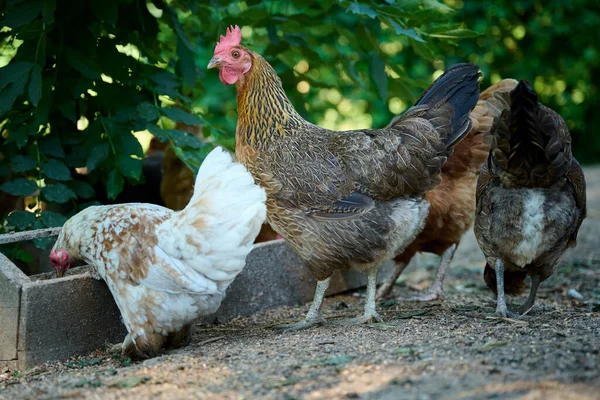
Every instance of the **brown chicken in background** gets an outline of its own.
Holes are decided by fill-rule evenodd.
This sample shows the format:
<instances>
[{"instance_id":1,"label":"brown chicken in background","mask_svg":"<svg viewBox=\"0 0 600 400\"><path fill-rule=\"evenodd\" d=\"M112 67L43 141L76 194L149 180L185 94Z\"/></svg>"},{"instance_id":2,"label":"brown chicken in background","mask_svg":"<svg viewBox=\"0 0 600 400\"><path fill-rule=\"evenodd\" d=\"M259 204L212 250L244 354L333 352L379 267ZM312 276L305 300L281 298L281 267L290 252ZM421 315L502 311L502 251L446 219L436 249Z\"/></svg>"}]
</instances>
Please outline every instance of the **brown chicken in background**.
<instances>
[{"instance_id":1,"label":"brown chicken in background","mask_svg":"<svg viewBox=\"0 0 600 400\"><path fill-rule=\"evenodd\" d=\"M468 135L454 147L454 151L442 167L441 184L426 194L425 199L430 205L429 212L423 229L414 241L400 254L394 258L396 265L392 274L379 288L377 298L383 298L388 294L400 275L408 265L417 252L428 252L441 256L435 280L427 294L406 299L401 298L397 300L422 301L431 301L443 298L443 281L448 267L464 233L471 228L475 217L475 189L481 166L487 159L489 151L489 141L485 135L490 130L494 117L499 116L506 104L493 95L497 93L508 93L516 86L517 81L513 79L504 79L490 87L480 94L479 101L470 115L473 125Z\"/></svg>"},{"instance_id":2,"label":"brown chicken in background","mask_svg":"<svg viewBox=\"0 0 600 400\"><path fill-rule=\"evenodd\" d=\"M274 69L259 55L240 45L241 30L231 27L217 45L208 67L218 67L220 80L225 84L237 84L238 121L236 135L236 155L267 193L268 221L307 265L318 282L314 300L305 320L297 324L280 326L287 329L300 329L324 322L319 310L333 271L354 268L367 273L367 296L363 316L338 323L353 324L381 320L375 306L377 272L381 264L411 243L423 227L429 206L424 200L425 193L439 184L441 168L454 147L471 129L469 114L476 104L479 96L479 68L472 64L459 64L450 68L427 89L415 105L384 128L339 132L319 127L305 120L298 114L289 100Z\"/></svg>"},{"instance_id":3,"label":"brown chicken in background","mask_svg":"<svg viewBox=\"0 0 600 400\"><path fill-rule=\"evenodd\" d=\"M503 94L502 98L510 108L503 111L500 117L495 119L491 130L492 142L489 157L482 169L477 186L477 205L475 225L475 235L487 261L484 273L485 282L497 295L496 313L502 316L517 317L533 308L538 286L553 273L558 260L567 248L575 246L578 231L586 214L586 191L583 171L571 153L571 137L566 124L559 114L539 103L537 94L527 81L520 81L516 88L508 94ZM523 290L526 276L532 277L529 298L515 313L507 309L504 293L517 294Z\"/></svg>"}]
</instances>

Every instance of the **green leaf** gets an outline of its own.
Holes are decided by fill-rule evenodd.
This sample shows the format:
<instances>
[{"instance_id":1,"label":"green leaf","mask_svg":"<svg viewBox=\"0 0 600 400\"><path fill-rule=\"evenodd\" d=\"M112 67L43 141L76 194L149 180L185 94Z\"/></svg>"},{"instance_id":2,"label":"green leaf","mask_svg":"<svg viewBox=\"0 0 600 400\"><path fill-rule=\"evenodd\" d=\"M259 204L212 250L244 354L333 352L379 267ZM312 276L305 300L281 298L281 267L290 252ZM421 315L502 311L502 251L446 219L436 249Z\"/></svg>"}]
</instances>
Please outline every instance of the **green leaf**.
<instances>
[{"instance_id":1,"label":"green leaf","mask_svg":"<svg viewBox=\"0 0 600 400\"><path fill-rule=\"evenodd\" d=\"M54 159L49 159L48 162L41 165L40 170L45 176L52 179L59 180L63 181L72 179L71 173L68 167L62 162L58 160Z\"/></svg>"},{"instance_id":2,"label":"green leaf","mask_svg":"<svg viewBox=\"0 0 600 400\"><path fill-rule=\"evenodd\" d=\"M159 127L155 124L147 124L146 129L152 134L156 137L162 142L166 142L169 141L169 134L168 130L163 129Z\"/></svg>"},{"instance_id":3,"label":"green leaf","mask_svg":"<svg viewBox=\"0 0 600 400\"><path fill-rule=\"evenodd\" d=\"M455 29L442 32L429 33L429 36L437 38L448 39L458 39L471 38L480 36L480 33L467 29Z\"/></svg>"},{"instance_id":4,"label":"green leaf","mask_svg":"<svg viewBox=\"0 0 600 400\"><path fill-rule=\"evenodd\" d=\"M54 22L54 15L56 11L56 0L44 0L44 6L43 4L42 14L43 22L48 25L55 23Z\"/></svg>"},{"instance_id":5,"label":"green leaf","mask_svg":"<svg viewBox=\"0 0 600 400\"><path fill-rule=\"evenodd\" d=\"M27 132L27 125L21 125L16 129L8 132L8 136L6 140L7 143L15 143L19 149L25 146L28 142L29 138Z\"/></svg>"},{"instance_id":6,"label":"green leaf","mask_svg":"<svg viewBox=\"0 0 600 400\"><path fill-rule=\"evenodd\" d=\"M427 43L423 43L412 39L409 39L410 42L416 53L420 56L428 60L433 60L435 59L435 55Z\"/></svg>"},{"instance_id":7,"label":"green leaf","mask_svg":"<svg viewBox=\"0 0 600 400\"><path fill-rule=\"evenodd\" d=\"M6 219L7 223L15 227L19 230L24 230L28 228L32 224L36 221L36 215L33 213L25 211L13 211Z\"/></svg>"},{"instance_id":8,"label":"green leaf","mask_svg":"<svg viewBox=\"0 0 600 400\"><path fill-rule=\"evenodd\" d=\"M108 142L104 142L93 147L90 154L90 155L86 163L86 166L89 173L98 167L97 166L106 160L110 152L110 146Z\"/></svg>"},{"instance_id":9,"label":"green leaf","mask_svg":"<svg viewBox=\"0 0 600 400\"><path fill-rule=\"evenodd\" d=\"M67 182L67 184L79 198L86 199L95 197L95 192L92 186L84 181L75 180Z\"/></svg>"},{"instance_id":10,"label":"green leaf","mask_svg":"<svg viewBox=\"0 0 600 400\"><path fill-rule=\"evenodd\" d=\"M168 88L176 88L179 84L177 76L170 72L166 71L161 71L151 76L150 79L159 85L164 86Z\"/></svg>"},{"instance_id":11,"label":"green leaf","mask_svg":"<svg viewBox=\"0 0 600 400\"><path fill-rule=\"evenodd\" d=\"M7 111L11 109L18 96L19 96L23 93L29 77L28 72L31 67L29 67L22 76L20 76L17 80L10 84L4 89L0 93L0 115Z\"/></svg>"},{"instance_id":12,"label":"green leaf","mask_svg":"<svg viewBox=\"0 0 600 400\"><path fill-rule=\"evenodd\" d=\"M399 23L390 19L385 19L394 29L397 34L406 36L411 38L417 41L425 43L425 40L419 36L417 32L412 28L406 29L402 27Z\"/></svg>"},{"instance_id":13,"label":"green leaf","mask_svg":"<svg viewBox=\"0 0 600 400\"><path fill-rule=\"evenodd\" d=\"M382 100L387 101L388 85L388 79L387 75L385 71L385 63L382 59L377 52L373 52L371 57L370 66L370 74L373 81L378 89L379 94Z\"/></svg>"},{"instance_id":14,"label":"green leaf","mask_svg":"<svg viewBox=\"0 0 600 400\"><path fill-rule=\"evenodd\" d=\"M37 107L42 95L42 80L41 73L42 69L39 64L35 64L31 71L31 75L29 83L29 98L32 104Z\"/></svg>"},{"instance_id":15,"label":"green leaf","mask_svg":"<svg viewBox=\"0 0 600 400\"><path fill-rule=\"evenodd\" d=\"M20 155L15 155L11 160L11 167L12 171L18 173L30 171L36 167L37 163L34 159L28 156Z\"/></svg>"},{"instance_id":16,"label":"green leaf","mask_svg":"<svg viewBox=\"0 0 600 400\"><path fill-rule=\"evenodd\" d=\"M198 117L194 115L187 112L180 108L170 107L162 107L160 110L163 115L168 118L176 122L180 122L188 125L197 126L202 124L202 120Z\"/></svg>"},{"instance_id":17,"label":"green leaf","mask_svg":"<svg viewBox=\"0 0 600 400\"><path fill-rule=\"evenodd\" d=\"M50 211L44 211L41 215L41 221L45 227L51 228L54 227L61 227L67 221L66 217L58 213Z\"/></svg>"},{"instance_id":18,"label":"green leaf","mask_svg":"<svg viewBox=\"0 0 600 400\"><path fill-rule=\"evenodd\" d=\"M8 9L8 12L0 22L0 26L6 26L13 29L18 28L33 21L42 10L43 2L42 0L29 0Z\"/></svg>"},{"instance_id":19,"label":"green leaf","mask_svg":"<svg viewBox=\"0 0 600 400\"><path fill-rule=\"evenodd\" d=\"M58 158L65 157L65 153L60 142L58 138L54 136L47 136L38 140L39 149L43 154Z\"/></svg>"},{"instance_id":20,"label":"green leaf","mask_svg":"<svg viewBox=\"0 0 600 400\"><path fill-rule=\"evenodd\" d=\"M108 176L107 184L106 188L109 199L115 199L119 193L123 190L124 180L122 175L115 169L110 172Z\"/></svg>"},{"instance_id":21,"label":"green leaf","mask_svg":"<svg viewBox=\"0 0 600 400\"><path fill-rule=\"evenodd\" d=\"M178 147L188 147L196 149L202 148L205 145L201 141L194 136L184 131L173 129L175 130L169 130L167 131L170 137L175 143Z\"/></svg>"},{"instance_id":22,"label":"green leaf","mask_svg":"<svg viewBox=\"0 0 600 400\"><path fill-rule=\"evenodd\" d=\"M46 185L42 190L42 195L47 201L59 203L64 203L72 199L75 199L76 197L75 193L64 184L60 183Z\"/></svg>"},{"instance_id":23,"label":"green leaf","mask_svg":"<svg viewBox=\"0 0 600 400\"><path fill-rule=\"evenodd\" d=\"M0 69L0 90L4 89L8 84L13 83L17 81L28 73L33 65L33 63L20 61L11 63L1 68Z\"/></svg>"},{"instance_id":24,"label":"green leaf","mask_svg":"<svg viewBox=\"0 0 600 400\"><path fill-rule=\"evenodd\" d=\"M178 38L177 47L177 54L179 58L179 62L178 65L180 73L182 77L183 85L186 88L192 89L195 85L196 80L196 76L194 58L192 53L181 38Z\"/></svg>"},{"instance_id":25,"label":"green leaf","mask_svg":"<svg viewBox=\"0 0 600 400\"><path fill-rule=\"evenodd\" d=\"M100 79L101 71L97 63L92 59L82 53L78 50L70 48L66 48L65 51L66 56L72 67L81 73L85 77L91 79Z\"/></svg>"},{"instance_id":26,"label":"green leaf","mask_svg":"<svg viewBox=\"0 0 600 400\"><path fill-rule=\"evenodd\" d=\"M129 132L122 132L117 136L115 145L117 149L117 153L122 153L128 156L134 155L140 158L144 157L143 149L139 141L134 135Z\"/></svg>"},{"instance_id":27,"label":"green leaf","mask_svg":"<svg viewBox=\"0 0 600 400\"><path fill-rule=\"evenodd\" d=\"M69 100L65 102L58 105L58 108L65 117L69 120L74 123L77 123L78 118L76 114L76 105L75 101Z\"/></svg>"},{"instance_id":28,"label":"green leaf","mask_svg":"<svg viewBox=\"0 0 600 400\"><path fill-rule=\"evenodd\" d=\"M355 2L352 2L348 8L348 10L357 15L366 16L370 17L368 18L373 18L377 17L377 13L374 9L369 6L368 5Z\"/></svg>"},{"instance_id":29,"label":"green leaf","mask_svg":"<svg viewBox=\"0 0 600 400\"><path fill-rule=\"evenodd\" d=\"M38 189L36 182L22 178L20 178L12 181L6 182L0 186L0 190L5 192L14 196L29 196L36 192Z\"/></svg>"},{"instance_id":30,"label":"green leaf","mask_svg":"<svg viewBox=\"0 0 600 400\"><path fill-rule=\"evenodd\" d=\"M123 176L137 180L139 180L141 176L143 164L142 160L134 158L128 155L124 154L117 154L117 167L119 171Z\"/></svg>"},{"instance_id":31,"label":"green leaf","mask_svg":"<svg viewBox=\"0 0 600 400\"><path fill-rule=\"evenodd\" d=\"M156 106L149 102L141 102L137 107L137 112L139 117L145 121L151 122L155 121L159 118L159 114Z\"/></svg>"}]
</instances>

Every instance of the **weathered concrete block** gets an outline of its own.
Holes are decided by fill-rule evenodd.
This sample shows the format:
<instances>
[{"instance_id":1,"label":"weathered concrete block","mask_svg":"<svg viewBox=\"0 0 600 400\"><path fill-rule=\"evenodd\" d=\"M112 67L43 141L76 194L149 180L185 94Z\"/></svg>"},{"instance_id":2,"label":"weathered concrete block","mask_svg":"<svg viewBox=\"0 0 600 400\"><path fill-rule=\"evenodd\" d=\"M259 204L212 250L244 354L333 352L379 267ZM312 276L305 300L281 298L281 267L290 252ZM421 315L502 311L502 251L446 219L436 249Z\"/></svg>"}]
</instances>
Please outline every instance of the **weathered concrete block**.
<instances>
[{"instance_id":1,"label":"weathered concrete block","mask_svg":"<svg viewBox=\"0 0 600 400\"><path fill-rule=\"evenodd\" d=\"M75 274L58 279L49 279L47 274L28 277L2 255L0 266L0 323L10 329L0 329L0 364L15 369L28 369L42 362L65 359L78 354L86 354L108 343L117 343L124 339L126 331L121 322L120 314L108 289L103 281L96 281L83 274L89 267L78 268ZM256 245L247 258L247 265L230 287L221 308L210 318L224 321L240 316L246 316L268 308L303 303L312 299L316 283L309 271L283 240ZM354 271L334 275L328 294L331 295L364 286L366 282L365 274ZM380 277L390 271L390 265L381 271Z\"/></svg>"},{"instance_id":2,"label":"weathered concrete block","mask_svg":"<svg viewBox=\"0 0 600 400\"><path fill-rule=\"evenodd\" d=\"M19 324L19 318L21 291L23 284L29 282L29 278L11 263L4 255L0 253L0 322L1 326L0 333L0 368L6 367L13 368L17 365L17 343Z\"/></svg>"},{"instance_id":3,"label":"weathered concrete block","mask_svg":"<svg viewBox=\"0 0 600 400\"><path fill-rule=\"evenodd\" d=\"M120 320L120 314L110 292L103 281L94 280L84 275L80 274L59 279L41 280L33 280L23 286L21 300L20 325L18 347L20 365L28 367L50 360L64 359L76 354L85 353L109 343L115 343L122 341L127 332Z\"/></svg>"}]
</instances>

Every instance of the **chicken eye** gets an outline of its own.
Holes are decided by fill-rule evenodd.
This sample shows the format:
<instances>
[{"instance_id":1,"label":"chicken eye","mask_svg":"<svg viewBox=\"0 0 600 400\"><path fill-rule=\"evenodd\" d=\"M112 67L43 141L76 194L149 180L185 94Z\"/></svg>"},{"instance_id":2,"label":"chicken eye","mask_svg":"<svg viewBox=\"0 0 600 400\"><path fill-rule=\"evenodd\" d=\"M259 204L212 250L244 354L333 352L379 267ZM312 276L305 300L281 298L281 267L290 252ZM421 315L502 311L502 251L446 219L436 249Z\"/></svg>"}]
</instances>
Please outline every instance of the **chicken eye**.
<instances>
[{"instance_id":1,"label":"chicken eye","mask_svg":"<svg viewBox=\"0 0 600 400\"><path fill-rule=\"evenodd\" d=\"M239 51L233 51L231 54L233 58L237 59L237 57L238 59L240 55Z\"/></svg>"}]
</instances>

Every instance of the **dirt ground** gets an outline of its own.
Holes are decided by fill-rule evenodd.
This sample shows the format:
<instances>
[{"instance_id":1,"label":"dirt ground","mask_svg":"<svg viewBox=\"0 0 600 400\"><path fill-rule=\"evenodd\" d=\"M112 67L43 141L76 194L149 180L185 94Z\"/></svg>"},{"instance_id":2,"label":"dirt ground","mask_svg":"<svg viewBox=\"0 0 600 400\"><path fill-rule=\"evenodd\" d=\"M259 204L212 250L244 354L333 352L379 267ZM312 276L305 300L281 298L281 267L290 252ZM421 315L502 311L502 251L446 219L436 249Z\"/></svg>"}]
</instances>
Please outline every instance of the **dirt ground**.
<instances>
[{"instance_id":1,"label":"dirt ground","mask_svg":"<svg viewBox=\"0 0 600 400\"><path fill-rule=\"evenodd\" d=\"M444 398L472 399L521 398L589 399L600 397L600 277L593 265L563 265L541 288L536 308L521 320L502 320L493 316L495 304L481 277L481 268L453 266L446 284L446 301L426 304L385 301L379 305L386 323L350 328L327 325L300 332L281 333L268 326L278 322L301 319L308 306L280 308L215 326L198 326L191 345L156 358L138 363L101 351L62 363L45 364L30 371L0 371L0 399L23 399L87 398L91 399L186 398L232 398L297 399L337 398L386 399L406 398L417 399ZM323 312L330 318L359 314L362 304L362 292L327 298ZM433 272L433 268L419 268L408 273L404 281L395 287L395 294L413 294L428 285ZM585 300L577 300L567 294L569 289L576 289Z\"/></svg>"},{"instance_id":2,"label":"dirt ground","mask_svg":"<svg viewBox=\"0 0 600 400\"><path fill-rule=\"evenodd\" d=\"M137 399L141 398L174 399L237 399L248 398L271 399L438 399L600 399L600 222L600 167L585 171L588 184L588 218L582 227L577 249L565 258L555 274L541 285L535 308L521 320L505 320L494 317L495 301L482 279L483 260L470 234L461 244L460 257L452 263L445 283L446 300L430 303L384 301L378 305L386 323L349 328L327 325L297 332L281 333L271 328L275 323L302 319L309 305L268 310L256 315L210 326L198 326L190 345L157 358L136 363L104 351L59 363L45 364L28 371L0 371L0 399ZM394 290L396 295L414 295L430 284L434 274L433 265L418 263L409 267ZM363 293L359 292L326 298L323 310L325 316L331 318L357 315L362 311ZM516 304L526 300L524 296L508 299Z\"/></svg>"}]
</instances>

